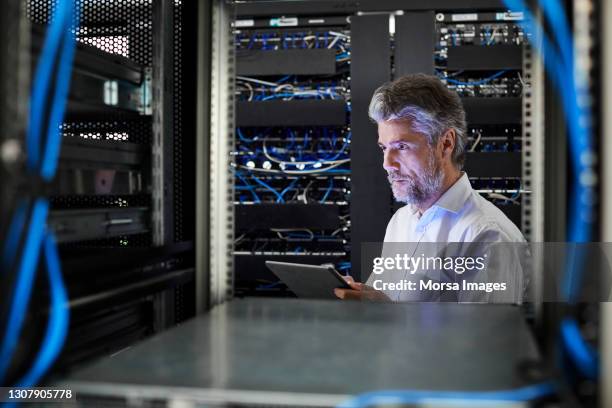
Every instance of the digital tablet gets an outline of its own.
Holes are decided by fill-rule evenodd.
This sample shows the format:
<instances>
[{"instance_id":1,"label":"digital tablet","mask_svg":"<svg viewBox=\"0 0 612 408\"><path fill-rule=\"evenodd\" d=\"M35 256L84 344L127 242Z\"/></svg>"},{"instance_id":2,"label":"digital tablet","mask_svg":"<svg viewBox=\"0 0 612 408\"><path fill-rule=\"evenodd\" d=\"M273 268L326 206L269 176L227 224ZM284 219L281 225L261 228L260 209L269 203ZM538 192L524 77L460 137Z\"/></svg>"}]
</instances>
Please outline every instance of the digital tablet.
<instances>
[{"instance_id":1,"label":"digital tablet","mask_svg":"<svg viewBox=\"0 0 612 408\"><path fill-rule=\"evenodd\" d=\"M331 266L312 265L270 261L266 261L265 264L270 270L300 298L335 299L334 288L340 288L350 289L350 287L337 271Z\"/></svg>"}]
</instances>

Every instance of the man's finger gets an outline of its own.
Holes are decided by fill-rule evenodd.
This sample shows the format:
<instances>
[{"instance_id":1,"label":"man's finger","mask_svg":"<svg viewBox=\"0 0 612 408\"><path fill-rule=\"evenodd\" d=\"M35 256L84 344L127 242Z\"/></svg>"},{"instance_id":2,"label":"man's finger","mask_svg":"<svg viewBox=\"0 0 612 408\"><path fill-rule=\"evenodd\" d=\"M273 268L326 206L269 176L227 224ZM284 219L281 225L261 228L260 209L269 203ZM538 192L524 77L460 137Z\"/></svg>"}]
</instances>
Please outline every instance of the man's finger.
<instances>
[{"instance_id":1,"label":"man's finger","mask_svg":"<svg viewBox=\"0 0 612 408\"><path fill-rule=\"evenodd\" d=\"M350 285L350 284L355 282L353 278L351 277L353 276L347 275L346 276L342 276L345 281Z\"/></svg>"},{"instance_id":2,"label":"man's finger","mask_svg":"<svg viewBox=\"0 0 612 408\"><path fill-rule=\"evenodd\" d=\"M349 284L353 290L361 291L362 290L366 287L365 286L363 283L359 282L349 282Z\"/></svg>"},{"instance_id":3,"label":"man's finger","mask_svg":"<svg viewBox=\"0 0 612 408\"><path fill-rule=\"evenodd\" d=\"M334 294L339 298L345 300L360 300L361 298L361 292L356 290L336 288L335 290L334 288Z\"/></svg>"},{"instance_id":4,"label":"man's finger","mask_svg":"<svg viewBox=\"0 0 612 408\"><path fill-rule=\"evenodd\" d=\"M335 288L334 290L334 294L340 299L344 299L345 289Z\"/></svg>"}]
</instances>

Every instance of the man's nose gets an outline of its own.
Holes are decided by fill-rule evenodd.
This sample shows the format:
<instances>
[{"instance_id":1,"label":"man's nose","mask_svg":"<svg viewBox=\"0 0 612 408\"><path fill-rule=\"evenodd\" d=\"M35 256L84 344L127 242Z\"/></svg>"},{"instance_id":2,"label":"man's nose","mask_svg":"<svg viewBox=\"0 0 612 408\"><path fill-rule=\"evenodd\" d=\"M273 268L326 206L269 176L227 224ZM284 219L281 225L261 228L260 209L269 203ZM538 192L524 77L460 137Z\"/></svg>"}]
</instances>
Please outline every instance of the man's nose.
<instances>
[{"instance_id":1,"label":"man's nose","mask_svg":"<svg viewBox=\"0 0 612 408\"><path fill-rule=\"evenodd\" d=\"M388 172L398 171L399 169L399 164L395 158L395 156L392 152L386 151L385 151L383 155L383 168Z\"/></svg>"}]
</instances>

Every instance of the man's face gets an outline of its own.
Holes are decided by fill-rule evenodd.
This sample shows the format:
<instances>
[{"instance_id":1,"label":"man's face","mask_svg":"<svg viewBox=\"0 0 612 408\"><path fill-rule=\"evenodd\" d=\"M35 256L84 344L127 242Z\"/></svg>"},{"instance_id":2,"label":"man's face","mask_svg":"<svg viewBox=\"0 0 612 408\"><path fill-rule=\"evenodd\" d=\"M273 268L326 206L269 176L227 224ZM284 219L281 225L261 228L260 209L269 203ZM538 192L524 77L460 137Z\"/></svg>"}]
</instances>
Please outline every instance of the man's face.
<instances>
[{"instance_id":1,"label":"man's face","mask_svg":"<svg viewBox=\"0 0 612 408\"><path fill-rule=\"evenodd\" d=\"M383 166L387 172L394 196L396 200L405 203L419 205L429 201L433 197L438 194L441 188L444 174L441 168L440 160L436 155L436 149L430 146L426 137L411 130L410 122L405 121L383 121L378 124L378 132L379 136L378 143L383 152L384 157Z\"/></svg>"}]
</instances>

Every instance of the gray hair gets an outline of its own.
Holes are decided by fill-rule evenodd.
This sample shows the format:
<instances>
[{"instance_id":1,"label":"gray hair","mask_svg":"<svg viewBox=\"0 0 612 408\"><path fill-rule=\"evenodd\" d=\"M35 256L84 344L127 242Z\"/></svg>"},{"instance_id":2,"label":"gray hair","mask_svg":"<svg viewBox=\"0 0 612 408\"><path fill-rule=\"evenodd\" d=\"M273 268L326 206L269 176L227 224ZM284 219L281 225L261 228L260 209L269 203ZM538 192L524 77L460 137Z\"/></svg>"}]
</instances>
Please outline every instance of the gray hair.
<instances>
[{"instance_id":1,"label":"gray hair","mask_svg":"<svg viewBox=\"0 0 612 408\"><path fill-rule=\"evenodd\" d=\"M464 109L460 99L456 92L449 90L437 77L423 74L413 74L404 76L394 81L386 83L375 91L369 106L369 117L377 123L384 121L397 120L405 120L410 122L411 129L415 132L425 136L431 146L435 146L442 135L450 129L454 129L456 136L455 144L451 159L455 166L459 169L463 168L467 141L467 128Z\"/></svg>"}]
</instances>

